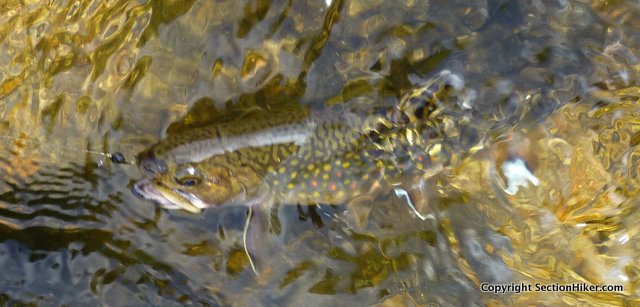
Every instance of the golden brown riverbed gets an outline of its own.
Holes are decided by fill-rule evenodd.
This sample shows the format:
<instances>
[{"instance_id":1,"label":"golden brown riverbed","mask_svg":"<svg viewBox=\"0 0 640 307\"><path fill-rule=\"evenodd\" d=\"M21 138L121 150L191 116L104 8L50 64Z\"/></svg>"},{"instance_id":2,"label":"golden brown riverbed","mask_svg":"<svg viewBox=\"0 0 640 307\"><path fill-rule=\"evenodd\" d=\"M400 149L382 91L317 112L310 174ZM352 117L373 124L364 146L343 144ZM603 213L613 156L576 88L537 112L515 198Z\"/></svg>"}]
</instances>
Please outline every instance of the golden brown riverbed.
<instances>
[{"instance_id":1,"label":"golden brown riverbed","mask_svg":"<svg viewBox=\"0 0 640 307\"><path fill-rule=\"evenodd\" d=\"M640 131L638 120L638 5L631 1L463 1L255 0L251 1L5 0L0 1L0 240L0 305L218 306L343 305L411 306L490 305L633 305L639 302L638 180ZM320 111L339 105L393 103L410 89L446 69L457 76L466 95L444 100L446 112L437 119L444 128L439 136L457 148L469 141L470 131L476 131L483 144L474 150L454 151L442 169L419 180L421 218L391 189L362 204L373 208L364 228L351 227L352 212L344 205L305 206L283 204L275 211L277 226L263 238L278 248L265 272L256 277L249 265L242 243L247 208L239 206L209 209L198 215L164 209L135 197L130 189L142 176L134 165L111 163L105 153L122 152L128 160L167 135L194 128L229 109L262 108L289 102ZM623 291L597 292L574 291L499 293L482 291L486 285L535 284L623 285Z\"/></svg>"}]
</instances>

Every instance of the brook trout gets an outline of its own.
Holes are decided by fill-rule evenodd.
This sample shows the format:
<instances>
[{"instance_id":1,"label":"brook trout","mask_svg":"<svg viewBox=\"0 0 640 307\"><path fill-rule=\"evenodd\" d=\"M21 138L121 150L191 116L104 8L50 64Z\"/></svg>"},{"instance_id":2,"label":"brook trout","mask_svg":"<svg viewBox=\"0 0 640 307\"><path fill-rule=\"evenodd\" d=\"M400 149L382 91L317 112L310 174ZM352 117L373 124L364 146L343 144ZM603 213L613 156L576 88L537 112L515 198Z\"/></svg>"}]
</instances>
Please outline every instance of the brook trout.
<instances>
[{"instance_id":1,"label":"brook trout","mask_svg":"<svg viewBox=\"0 0 640 307\"><path fill-rule=\"evenodd\" d=\"M272 111L254 111L239 119L215 124L169 136L137 157L140 170L147 177L134 185L133 192L141 197L155 201L165 208L185 210L196 213L205 208L231 203L252 205L252 200L260 199L262 203L275 200L293 204L340 204L362 194L369 194L375 186L394 186L414 174L428 174L436 172L449 162L453 148L443 136L457 124L442 117L438 96L447 91L461 90L461 81L447 70L404 94L397 103L360 106L338 105L324 112L313 112L301 106ZM460 144L457 138L451 144Z\"/></svg>"}]
</instances>

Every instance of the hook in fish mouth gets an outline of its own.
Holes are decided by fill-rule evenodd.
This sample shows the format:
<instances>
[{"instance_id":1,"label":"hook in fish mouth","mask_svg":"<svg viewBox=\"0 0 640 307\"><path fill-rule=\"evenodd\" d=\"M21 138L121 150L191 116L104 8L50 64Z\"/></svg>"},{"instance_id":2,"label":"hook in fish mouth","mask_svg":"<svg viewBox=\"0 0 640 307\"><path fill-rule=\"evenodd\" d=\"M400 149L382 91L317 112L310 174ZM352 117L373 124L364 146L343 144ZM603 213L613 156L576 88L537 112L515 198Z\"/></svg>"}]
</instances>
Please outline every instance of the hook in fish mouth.
<instances>
[{"instance_id":1,"label":"hook in fish mouth","mask_svg":"<svg viewBox=\"0 0 640 307\"><path fill-rule=\"evenodd\" d=\"M137 197L141 199L150 200L155 202L163 208L173 210L185 210L194 213L199 213L204 209L210 206L195 195L178 189L171 189L153 184L151 180L146 178L137 182L132 188L132 193Z\"/></svg>"}]
</instances>

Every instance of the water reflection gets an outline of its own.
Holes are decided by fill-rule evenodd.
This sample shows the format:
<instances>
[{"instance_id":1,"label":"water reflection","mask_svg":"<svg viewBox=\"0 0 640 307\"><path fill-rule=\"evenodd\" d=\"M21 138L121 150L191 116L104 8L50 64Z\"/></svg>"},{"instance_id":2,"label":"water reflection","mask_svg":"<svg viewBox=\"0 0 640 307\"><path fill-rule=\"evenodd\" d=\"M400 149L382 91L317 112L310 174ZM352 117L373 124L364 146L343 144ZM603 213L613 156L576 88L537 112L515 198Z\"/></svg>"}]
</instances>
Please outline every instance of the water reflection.
<instances>
[{"instance_id":1,"label":"water reflection","mask_svg":"<svg viewBox=\"0 0 640 307\"><path fill-rule=\"evenodd\" d=\"M2 1L0 7L0 153L0 303L143 305L313 304L475 304L585 302L629 303L637 299L637 168L636 89L637 6L629 1L411 1L284 1ZM284 205L277 212L280 228L265 238L283 249L273 259L269 274L254 276L242 251L242 230L247 212L241 208L222 208L199 215L162 211L130 194L130 185L141 176L133 167L110 164L105 157L84 151L123 152L129 159L169 133L194 127L227 106L264 106L288 100L320 110L361 97L376 101L393 101L411 87L445 69L460 75L476 96L468 103L449 105L453 117L466 120L466 129L446 130L452 142L464 148L482 138L484 146L470 157L454 155L443 172L423 181L426 202L423 207L433 218L421 222L391 190L377 198L366 233L353 232L346 223L349 213L344 206L303 207ZM527 293L519 295L494 295L478 291L479 282L507 283L513 281L614 283L626 285L623 293ZM502 165L519 159L540 184L514 185Z\"/></svg>"}]
</instances>

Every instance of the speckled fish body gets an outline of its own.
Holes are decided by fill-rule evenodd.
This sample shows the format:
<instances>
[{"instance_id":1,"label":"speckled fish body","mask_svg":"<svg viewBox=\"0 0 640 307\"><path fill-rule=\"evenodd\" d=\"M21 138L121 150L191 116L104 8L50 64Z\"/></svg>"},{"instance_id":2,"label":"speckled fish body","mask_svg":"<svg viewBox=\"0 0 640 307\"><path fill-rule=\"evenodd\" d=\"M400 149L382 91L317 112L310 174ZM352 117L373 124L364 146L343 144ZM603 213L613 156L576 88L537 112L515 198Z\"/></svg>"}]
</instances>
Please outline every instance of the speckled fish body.
<instances>
[{"instance_id":1,"label":"speckled fish body","mask_svg":"<svg viewBox=\"0 0 640 307\"><path fill-rule=\"evenodd\" d=\"M380 105L368 108L354 108L347 106L338 106L319 113L313 113L302 107L276 111L257 111L242 119L198 128L168 137L137 157L141 170L147 177L134 186L134 192L142 197L154 200L167 208L178 208L196 212L204 208L236 201L245 201L268 189L271 194L286 203L309 204L338 204L366 191L377 183L394 181L399 174L437 170L448 159L443 144L430 136L439 134L440 125L426 119L436 110L431 104L433 85L429 84L410 91L397 105Z\"/></svg>"},{"instance_id":2,"label":"speckled fish body","mask_svg":"<svg viewBox=\"0 0 640 307\"><path fill-rule=\"evenodd\" d=\"M139 163L142 171L149 178L138 183L135 188L137 194L157 201L168 208L181 208L193 211L226 203L233 200L244 200L260 185L267 184L276 195L285 200L297 203L332 203L345 199L354 182L365 182L379 172L380 163L366 157L364 149L370 142L370 136L362 130L375 117L349 113L337 113L312 116L307 109L288 110L277 117L271 112L262 117L257 116L251 120L236 121L205 127L167 138L139 156ZM321 193L324 188L328 193Z\"/></svg>"},{"instance_id":3,"label":"speckled fish body","mask_svg":"<svg viewBox=\"0 0 640 307\"><path fill-rule=\"evenodd\" d=\"M163 170L157 167L163 167L162 162L167 162L176 164L191 163L197 163L217 156L221 156L248 148L259 148L273 145L304 144L316 123L311 119L309 110L301 108L294 109L265 113L265 116L251 116L243 117L235 121L221 123L193 129L177 134L171 135L138 156L142 171L152 175L156 172ZM262 155L261 150L254 150L256 156ZM246 154L253 155L252 151Z\"/></svg>"}]
</instances>

